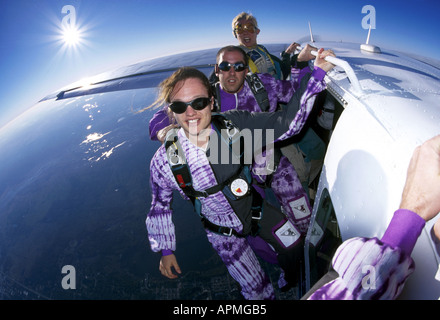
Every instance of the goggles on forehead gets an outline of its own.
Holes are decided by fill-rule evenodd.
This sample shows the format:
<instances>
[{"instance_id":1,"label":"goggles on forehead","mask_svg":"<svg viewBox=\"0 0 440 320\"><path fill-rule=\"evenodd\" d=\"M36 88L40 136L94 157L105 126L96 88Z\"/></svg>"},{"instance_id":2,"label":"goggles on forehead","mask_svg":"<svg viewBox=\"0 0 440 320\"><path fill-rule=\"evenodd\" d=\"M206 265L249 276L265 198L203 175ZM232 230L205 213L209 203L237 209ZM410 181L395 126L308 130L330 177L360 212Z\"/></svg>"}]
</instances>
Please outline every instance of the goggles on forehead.
<instances>
[{"instance_id":1,"label":"goggles on forehead","mask_svg":"<svg viewBox=\"0 0 440 320\"><path fill-rule=\"evenodd\" d=\"M254 33L255 31L255 26L251 23L242 24L238 23L234 28L234 30L237 34L241 34L247 31L250 33Z\"/></svg>"},{"instance_id":2,"label":"goggles on forehead","mask_svg":"<svg viewBox=\"0 0 440 320\"><path fill-rule=\"evenodd\" d=\"M226 62L228 61L224 61L217 65L221 71L229 71L232 66L236 72L240 72L244 71L247 67L247 65L242 62L232 63Z\"/></svg>"},{"instance_id":3,"label":"goggles on forehead","mask_svg":"<svg viewBox=\"0 0 440 320\"><path fill-rule=\"evenodd\" d=\"M177 114L181 114L185 112L186 111L188 106L190 106L195 110L199 111L204 109L210 103L211 99L206 97L201 97L193 100L189 102L185 102L179 101L171 102L169 106L172 111Z\"/></svg>"}]
</instances>

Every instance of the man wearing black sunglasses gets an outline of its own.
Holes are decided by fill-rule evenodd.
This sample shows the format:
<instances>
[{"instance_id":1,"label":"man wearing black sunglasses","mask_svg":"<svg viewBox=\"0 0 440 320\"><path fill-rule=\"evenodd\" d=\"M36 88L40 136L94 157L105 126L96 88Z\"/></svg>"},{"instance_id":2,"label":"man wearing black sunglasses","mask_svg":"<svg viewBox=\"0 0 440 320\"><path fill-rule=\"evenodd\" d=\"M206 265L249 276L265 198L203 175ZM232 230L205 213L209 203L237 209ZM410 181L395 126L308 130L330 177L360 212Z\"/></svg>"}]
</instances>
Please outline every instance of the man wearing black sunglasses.
<instances>
[{"instance_id":1,"label":"man wearing black sunglasses","mask_svg":"<svg viewBox=\"0 0 440 320\"><path fill-rule=\"evenodd\" d=\"M258 74L259 84L266 93L267 106L262 106L262 101L258 98L259 93L252 89L253 83L247 74L246 62L246 54L239 46L225 46L217 52L215 71L219 81L216 87L217 109L222 112L235 109L256 112L268 111L272 112L277 110L280 104L287 104L298 88L299 80L311 69L307 68L300 70L292 68L292 80L278 80L267 74ZM263 162L255 163L253 169L257 181L266 186L270 186L274 192L275 197L302 233L306 232L310 221L311 207L306 191L292 163L284 156L279 154L275 169L272 176L265 167L267 164ZM310 48L306 47L300 54L305 59L310 59L309 52ZM299 153L299 157L302 162L304 157ZM262 157L267 155L263 152Z\"/></svg>"},{"instance_id":2,"label":"man wearing black sunglasses","mask_svg":"<svg viewBox=\"0 0 440 320\"><path fill-rule=\"evenodd\" d=\"M235 93L241 90L243 86L247 72L248 72L248 67L242 56L237 60L238 62L231 63L225 60L217 63L215 67L215 72L218 77L219 74L226 75L230 75L230 79L222 82L222 88L226 91L231 93Z\"/></svg>"},{"instance_id":3,"label":"man wearing black sunglasses","mask_svg":"<svg viewBox=\"0 0 440 320\"><path fill-rule=\"evenodd\" d=\"M242 56L237 59L232 59L237 62L232 63L226 60L219 61L217 58L217 63L215 66L215 72L217 76L221 75L223 80L220 82L223 90L230 93L235 93L240 91L243 87L246 77L248 70L248 66L245 59ZM222 49L226 51L228 47ZM218 53L217 57L219 57Z\"/></svg>"}]
</instances>

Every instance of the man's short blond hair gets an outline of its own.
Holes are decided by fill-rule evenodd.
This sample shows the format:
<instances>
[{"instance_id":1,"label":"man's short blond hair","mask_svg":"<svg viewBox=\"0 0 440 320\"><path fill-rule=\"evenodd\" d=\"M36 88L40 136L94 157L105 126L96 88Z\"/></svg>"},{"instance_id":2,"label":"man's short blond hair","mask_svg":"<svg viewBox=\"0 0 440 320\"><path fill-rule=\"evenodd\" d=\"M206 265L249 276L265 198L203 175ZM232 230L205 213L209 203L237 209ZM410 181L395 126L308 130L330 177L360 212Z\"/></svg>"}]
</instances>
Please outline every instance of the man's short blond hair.
<instances>
[{"instance_id":1,"label":"man's short blond hair","mask_svg":"<svg viewBox=\"0 0 440 320\"><path fill-rule=\"evenodd\" d=\"M232 22L232 28L234 31L235 26L239 20L243 18L246 20L251 22L254 26L254 27L258 29L258 25L257 20L252 14L244 12L242 12L235 17Z\"/></svg>"}]
</instances>

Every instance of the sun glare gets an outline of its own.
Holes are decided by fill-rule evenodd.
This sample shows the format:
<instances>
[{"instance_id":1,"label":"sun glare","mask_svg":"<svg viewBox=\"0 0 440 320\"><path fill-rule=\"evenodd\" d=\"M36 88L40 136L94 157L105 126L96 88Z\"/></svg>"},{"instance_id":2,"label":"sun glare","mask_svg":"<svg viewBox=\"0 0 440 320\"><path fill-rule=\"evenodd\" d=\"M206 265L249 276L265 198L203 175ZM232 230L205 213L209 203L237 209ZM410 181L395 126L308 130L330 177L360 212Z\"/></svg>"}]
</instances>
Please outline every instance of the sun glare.
<instances>
[{"instance_id":1,"label":"sun glare","mask_svg":"<svg viewBox=\"0 0 440 320\"><path fill-rule=\"evenodd\" d=\"M50 21L51 27L51 34L48 41L53 47L57 49L54 59L68 59L64 61L72 62L82 58L86 52L91 46L90 37L90 30L91 26L90 23L85 23L84 19L76 19L76 9L70 5L65 5L61 12L61 16L56 14L50 15L48 20Z\"/></svg>"},{"instance_id":2,"label":"sun glare","mask_svg":"<svg viewBox=\"0 0 440 320\"><path fill-rule=\"evenodd\" d=\"M69 26L69 27L64 29L62 35L63 40L65 44L69 47L74 47L78 45L81 41L81 35L79 30L75 27L73 27Z\"/></svg>"}]
</instances>

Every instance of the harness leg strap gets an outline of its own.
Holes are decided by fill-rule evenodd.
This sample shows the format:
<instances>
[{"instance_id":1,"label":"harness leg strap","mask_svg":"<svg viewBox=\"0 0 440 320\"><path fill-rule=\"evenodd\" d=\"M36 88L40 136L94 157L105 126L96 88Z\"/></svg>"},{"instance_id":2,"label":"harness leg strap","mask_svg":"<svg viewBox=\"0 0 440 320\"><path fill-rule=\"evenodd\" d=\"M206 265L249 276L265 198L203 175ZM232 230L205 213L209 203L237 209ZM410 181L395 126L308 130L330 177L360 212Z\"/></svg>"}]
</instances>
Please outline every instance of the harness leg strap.
<instances>
[{"instance_id":1,"label":"harness leg strap","mask_svg":"<svg viewBox=\"0 0 440 320\"><path fill-rule=\"evenodd\" d=\"M296 285L296 284L300 278L301 270L304 260L304 251L303 238L300 232L285 216L279 209L264 200L263 209L264 214L260 222L260 229L259 236L273 247L277 254L277 259L280 266L284 272L284 277L288 284L281 289L285 291Z\"/></svg>"}]
</instances>

